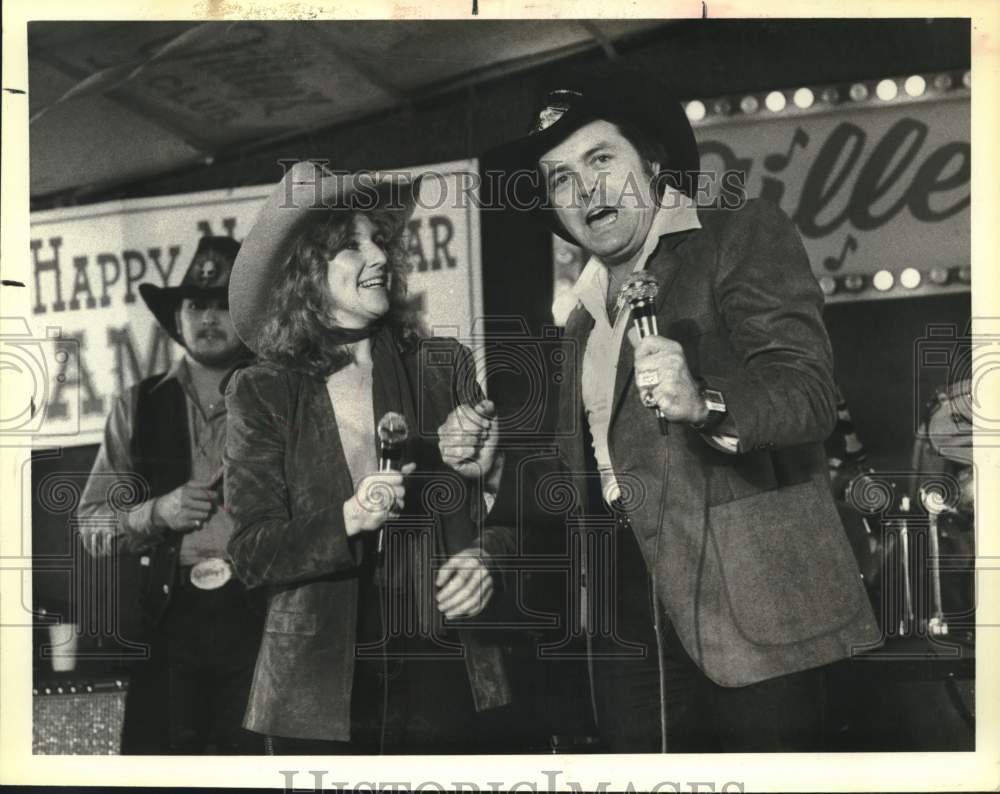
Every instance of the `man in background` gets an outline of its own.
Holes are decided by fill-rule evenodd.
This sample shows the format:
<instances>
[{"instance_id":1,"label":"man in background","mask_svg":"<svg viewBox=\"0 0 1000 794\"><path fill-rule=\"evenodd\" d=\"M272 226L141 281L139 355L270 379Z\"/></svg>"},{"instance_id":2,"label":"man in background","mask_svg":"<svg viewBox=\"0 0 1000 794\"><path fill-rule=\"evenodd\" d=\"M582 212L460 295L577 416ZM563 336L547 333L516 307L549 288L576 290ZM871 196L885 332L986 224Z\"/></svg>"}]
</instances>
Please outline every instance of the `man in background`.
<instances>
[{"instance_id":1,"label":"man in background","mask_svg":"<svg viewBox=\"0 0 1000 794\"><path fill-rule=\"evenodd\" d=\"M179 287L140 286L140 294L164 330L184 348L184 355L166 372L144 379L116 399L78 511L83 544L95 557L126 552L122 565L138 559L143 583L140 599L151 657L131 677L126 700L122 742L123 754L240 754L263 752L258 739L241 727L262 627L262 604L234 577L225 550L234 525L222 502L222 453L225 446L226 408L220 385L225 375L250 354L236 334L228 308L228 282L239 246L231 237L201 237L192 261Z\"/></svg>"}]
</instances>

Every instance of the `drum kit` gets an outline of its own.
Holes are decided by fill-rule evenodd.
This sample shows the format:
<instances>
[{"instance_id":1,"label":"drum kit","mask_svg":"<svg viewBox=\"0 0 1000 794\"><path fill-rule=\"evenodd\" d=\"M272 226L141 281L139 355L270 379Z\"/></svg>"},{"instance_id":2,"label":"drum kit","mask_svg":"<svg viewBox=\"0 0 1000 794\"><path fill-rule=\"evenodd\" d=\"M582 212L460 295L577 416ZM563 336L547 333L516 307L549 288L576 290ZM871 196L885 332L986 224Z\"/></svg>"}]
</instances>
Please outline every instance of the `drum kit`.
<instances>
[{"instance_id":1,"label":"drum kit","mask_svg":"<svg viewBox=\"0 0 1000 794\"><path fill-rule=\"evenodd\" d=\"M861 468L866 456L857 442L852 467L842 467L834 479L835 490L846 510L845 523L871 598L880 608L886 636L909 637L922 636L938 642L957 643L970 648L974 642L975 580L975 483L972 462L972 394L968 378L938 391L925 409L913 448L912 466L908 472L884 472ZM864 532L852 530L859 522ZM846 480L845 469L853 476Z\"/></svg>"}]
</instances>

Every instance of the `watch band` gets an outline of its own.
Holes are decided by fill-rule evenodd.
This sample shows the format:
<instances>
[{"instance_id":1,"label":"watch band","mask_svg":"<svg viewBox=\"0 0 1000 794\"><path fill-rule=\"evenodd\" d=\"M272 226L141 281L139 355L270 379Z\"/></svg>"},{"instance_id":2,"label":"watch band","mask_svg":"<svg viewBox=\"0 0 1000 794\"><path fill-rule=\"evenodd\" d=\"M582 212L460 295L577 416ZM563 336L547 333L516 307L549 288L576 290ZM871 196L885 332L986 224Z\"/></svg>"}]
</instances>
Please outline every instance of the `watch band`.
<instances>
[{"instance_id":1,"label":"watch band","mask_svg":"<svg viewBox=\"0 0 1000 794\"><path fill-rule=\"evenodd\" d=\"M691 427L700 432L705 432L720 424L727 414L727 407L724 395L721 391L712 388L701 382L701 396L708 411L708 415L705 421L699 424L692 423Z\"/></svg>"}]
</instances>

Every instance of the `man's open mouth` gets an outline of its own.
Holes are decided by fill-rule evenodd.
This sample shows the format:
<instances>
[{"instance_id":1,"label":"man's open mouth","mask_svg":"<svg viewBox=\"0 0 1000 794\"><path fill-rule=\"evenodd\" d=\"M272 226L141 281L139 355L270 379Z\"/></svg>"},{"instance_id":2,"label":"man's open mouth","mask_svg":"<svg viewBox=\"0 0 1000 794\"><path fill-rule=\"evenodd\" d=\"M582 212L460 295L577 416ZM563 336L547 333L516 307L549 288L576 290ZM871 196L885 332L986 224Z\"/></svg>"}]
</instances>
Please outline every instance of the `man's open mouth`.
<instances>
[{"instance_id":1,"label":"man's open mouth","mask_svg":"<svg viewBox=\"0 0 1000 794\"><path fill-rule=\"evenodd\" d=\"M589 227L594 228L602 228L613 224L617 219L617 210L611 207L598 207L589 211L586 216L586 222Z\"/></svg>"},{"instance_id":2,"label":"man's open mouth","mask_svg":"<svg viewBox=\"0 0 1000 794\"><path fill-rule=\"evenodd\" d=\"M388 278L384 275L379 275L364 280L359 283L359 287L364 289L373 288L386 288L388 284Z\"/></svg>"}]
</instances>

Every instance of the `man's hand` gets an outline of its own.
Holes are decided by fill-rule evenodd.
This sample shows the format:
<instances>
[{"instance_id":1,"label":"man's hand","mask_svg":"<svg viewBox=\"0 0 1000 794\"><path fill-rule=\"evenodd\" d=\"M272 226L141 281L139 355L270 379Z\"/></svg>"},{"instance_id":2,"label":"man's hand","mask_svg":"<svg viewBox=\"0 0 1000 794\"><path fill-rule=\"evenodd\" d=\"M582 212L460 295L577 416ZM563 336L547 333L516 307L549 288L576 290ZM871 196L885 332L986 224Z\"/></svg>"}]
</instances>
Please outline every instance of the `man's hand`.
<instances>
[{"instance_id":1,"label":"man's hand","mask_svg":"<svg viewBox=\"0 0 1000 794\"><path fill-rule=\"evenodd\" d=\"M403 466L401 471L378 472L368 475L361 480L354 495L343 504L343 511L346 531L349 536L381 528L389 519L396 517L405 506L405 494L404 477L415 469L416 464L411 462Z\"/></svg>"},{"instance_id":2,"label":"man's hand","mask_svg":"<svg viewBox=\"0 0 1000 794\"><path fill-rule=\"evenodd\" d=\"M154 500L152 512L153 525L179 532L200 529L208 518L215 506L218 495L205 484L193 480Z\"/></svg>"},{"instance_id":3,"label":"man's hand","mask_svg":"<svg viewBox=\"0 0 1000 794\"><path fill-rule=\"evenodd\" d=\"M476 548L469 548L454 555L439 569L434 584L438 589L436 600L438 609L448 618L459 618L475 616L485 608L493 594L493 579L482 558L482 552Z\"/></svg>"},{"instance_id":4,"label":"man's hand","mask_svg":"<svg viewBox=\"0 0 1000 794\"><path fill-rule=\"evenodd\" d=\"M85 547L90 554L95 557L108 556L114 553L117 534L113 527L101 527L91 528L88 532L80 534Z\"/></svg>"},{"instance_id":5,"label":"man's hand","mask_svg":"<svg viewBox=\"0 0 1000 794\"><path fill-rule=\"evenodd\" d=\"M494 403L488 400L483 400L475 406L459 405L438 429L440 453L443 461L463 477L474 478L487 475L491 470L496 456L498 435L498 428Z\"/></svg>"},{"instance_id":6,"label":"man's hand","mask_svg":"<svg viewBox=\"0 0 1000 794\"><path fill-rule=\"evenodd\" d=\"M655 335L638 340L634 334L630 334L630 340L635 346L635 380L643 404L650 408L657 407L669 421L701 424L708 418L709 412L702 397L700 388L688 369L681 345L675 341Z\"/></svg>"}]
</instances>

